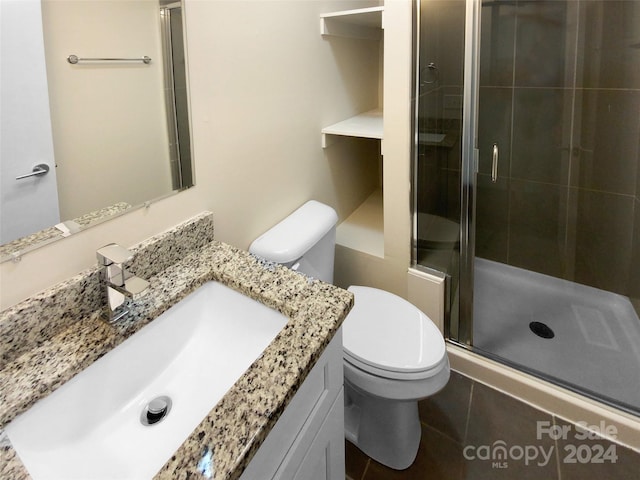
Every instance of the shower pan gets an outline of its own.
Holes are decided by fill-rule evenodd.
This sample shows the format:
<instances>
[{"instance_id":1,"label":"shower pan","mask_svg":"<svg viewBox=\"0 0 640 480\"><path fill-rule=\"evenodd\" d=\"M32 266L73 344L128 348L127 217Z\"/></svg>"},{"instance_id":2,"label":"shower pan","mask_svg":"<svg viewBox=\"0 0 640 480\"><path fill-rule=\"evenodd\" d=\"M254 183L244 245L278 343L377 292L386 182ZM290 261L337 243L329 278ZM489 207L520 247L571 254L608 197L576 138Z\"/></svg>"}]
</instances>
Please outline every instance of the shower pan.
<instances>
[{"instance_id":1,"label":"shower pan","mask_svg":"<svg viewBox=\"0 0 640 480\"><path fill-rule=\"evenodd\" d=\"M447 278L447 312L444 330L448 340L483 355L625 411L640 415L640 0L416 0L416 59L413 260L418 267L438 271Z\"/></svg>"}]
</instances>

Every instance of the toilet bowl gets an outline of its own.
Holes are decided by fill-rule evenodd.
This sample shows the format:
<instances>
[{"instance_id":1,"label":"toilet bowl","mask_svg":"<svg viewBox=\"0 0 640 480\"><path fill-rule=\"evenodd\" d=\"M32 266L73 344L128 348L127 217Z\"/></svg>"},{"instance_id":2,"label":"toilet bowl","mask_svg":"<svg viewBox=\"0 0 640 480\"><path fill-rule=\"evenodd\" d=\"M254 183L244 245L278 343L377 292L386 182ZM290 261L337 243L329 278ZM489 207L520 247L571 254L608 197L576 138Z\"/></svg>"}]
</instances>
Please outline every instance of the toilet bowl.
<instances>
[{"instance_id":1,"label":"toilet bowl","mask_svg":"<svg viewBox=\"0 0 640 480\"><path fill-rule=\"evenodd\" d=\"M417 230L416 239L417 247L422 249L441 250L451 250L459 248L460 240L460 224L444 217L427 213L417 212Z\"/></svg>"},{"instance_id":2,"label":"toilet bowl","mask_svg":"<svg viewBox=\"0 0 640 480\"><path fill-rule=\"evenodd\" d=\"M407 468L414 462L420 442L421 428L418 412L418 401L435 393L445 386L449 378L449 364L443 337L435 325L424 313L402 298L383 290L362 286L352 286L348 289L354 294L355 304L343 323L344 383L345 391L345 437L370 457L387 466L399 470ZM332 208L315 201L309 201L253 242L248 250L257 256L288 266L313 277L332 283L337 215Z\"/></svg>"},{"instance_id":3,"label":"toilet bowl","mask_svg":"<svg viewBox=\"0 0 640 480\"><path fill-rule=\"evenodd\" d=\"M343 338L345 393L345 437L365 453L384 465L401 470L412 465L418 450L421 433L417 402L435 393L446 385L450 372L444 339L435 325L425 314L404 299L383 290L361 286L352 286L347 289L355 295L354 307L343 323Z\"/></svg>"}]
</instances>

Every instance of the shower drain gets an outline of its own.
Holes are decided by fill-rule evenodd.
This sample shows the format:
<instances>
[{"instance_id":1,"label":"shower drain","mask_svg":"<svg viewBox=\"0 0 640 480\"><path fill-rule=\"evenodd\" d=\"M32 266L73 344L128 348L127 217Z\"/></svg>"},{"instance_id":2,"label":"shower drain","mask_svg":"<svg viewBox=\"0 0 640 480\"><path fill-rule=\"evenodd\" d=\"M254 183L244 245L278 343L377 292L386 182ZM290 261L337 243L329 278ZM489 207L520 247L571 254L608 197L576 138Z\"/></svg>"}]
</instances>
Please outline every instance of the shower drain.
<instances>
[{"instance_id":1,"label":"shower drain","mask_svg":"<svg viewBox=\"0 0 640 480\"><path fill-rule=\"evenodd\" d=\"M542 338L549 339L554 338L555 334L551 328L545 324L541 322L536 322L534 321L529 324L530 329L533 333Z\"/></svg>"}]
</instances>

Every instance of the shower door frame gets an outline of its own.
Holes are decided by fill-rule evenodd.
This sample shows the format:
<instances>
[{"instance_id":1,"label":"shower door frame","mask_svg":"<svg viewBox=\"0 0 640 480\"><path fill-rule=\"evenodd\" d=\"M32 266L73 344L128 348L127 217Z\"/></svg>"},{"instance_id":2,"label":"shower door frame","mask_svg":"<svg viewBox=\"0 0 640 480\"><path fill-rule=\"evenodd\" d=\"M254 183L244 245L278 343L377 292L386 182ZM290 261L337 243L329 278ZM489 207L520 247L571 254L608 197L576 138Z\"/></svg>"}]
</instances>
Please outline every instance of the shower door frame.
<instances>
[{"instance_id":1,"label":"shower door frame","mask_svg":"<svg viewBox=\"0 0 640 480\"><path fill-rule=\"evenodd\" d=\"M459 315L458 338L449 340L470 350L473 345L474 265L475 253L475 222L476 186L479 157L478 142L478 131L480 44L480 26L481 0L466 0L465 19L465 35L462 134L461 198L459 295Z\"/></svg>"},{"instance_id":2,"label":"shower door frame","mask_svg":"<svg viewBox=\"0 0 640 480\"><path fill-rule=\"evenodd\" d=\"M411 206L412 234L411 243L412 267L444 279L444 336L447 341L472 351L473 337L473 264L475 256L475 223L474 219L476 174L478 164L477 131L479 83L480 17L481 0L465 0L463 113L462 120L461 149L461 183L460 251L459 280L457 287L452 284L450 275L432 267L420 265L417 258L417 201L418 189L414 187L411 192ZM421 0L412 0L416 3L413 9L413 27L414 62L412 75L414 96L412 100L413 108L412 129L413 135L412 144L411 185L417 185L417 173L418 116L420 92L420 52ZM457 288L459 297L459 315L458 338L451 338L452 297L456 295Z\"/></svg>"}]
</instances>

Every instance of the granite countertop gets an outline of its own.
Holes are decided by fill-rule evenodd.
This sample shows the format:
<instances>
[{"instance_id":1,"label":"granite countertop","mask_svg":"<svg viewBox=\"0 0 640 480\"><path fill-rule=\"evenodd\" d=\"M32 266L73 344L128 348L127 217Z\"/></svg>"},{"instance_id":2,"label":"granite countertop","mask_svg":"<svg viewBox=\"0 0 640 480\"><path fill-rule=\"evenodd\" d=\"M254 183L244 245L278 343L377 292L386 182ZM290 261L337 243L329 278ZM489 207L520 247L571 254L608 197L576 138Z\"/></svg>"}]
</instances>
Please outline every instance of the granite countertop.
<instances>
[{"instance_id":1,"label":"granite countertop","mask_svg":"<svg viewBox=\"0 0 640 480\"><path fill-rule=\"evenodd\" d=\"M110 206L94 211L88 213L81 216L41 230L31 234L0 245L0 262L18 257L24 253L41 246L63 238L69 235L89 226L111 218L116 215L124 213L132 206L125 202L120 202ZM69 229L68 233L63 230L59 226Z\"/></svg>"},{"instance_id":2,"label":"granite countertop","mask_svg":"<svg viewBox=\"0 0 640 480\"><path fill-rule=\"evenodd\" d=\"M150 288L135 304L130 320L115 327L100 320L97 312L83 315L82 319L6 362L0 370L0 429L38 400L47 395L207 281L218 281L283 313L290 320L280 333L210 412L156 475L156 479L177 479L198 478L235 479L239 477L313 366L340 326L353 304L352 294L335 286L312 279L228 245L214 240L149 278ZM0 478L30 479L7 436L0 430ZM213 478L200 470L199 464L213 452Z\"/></svg>"}]
</instances>

